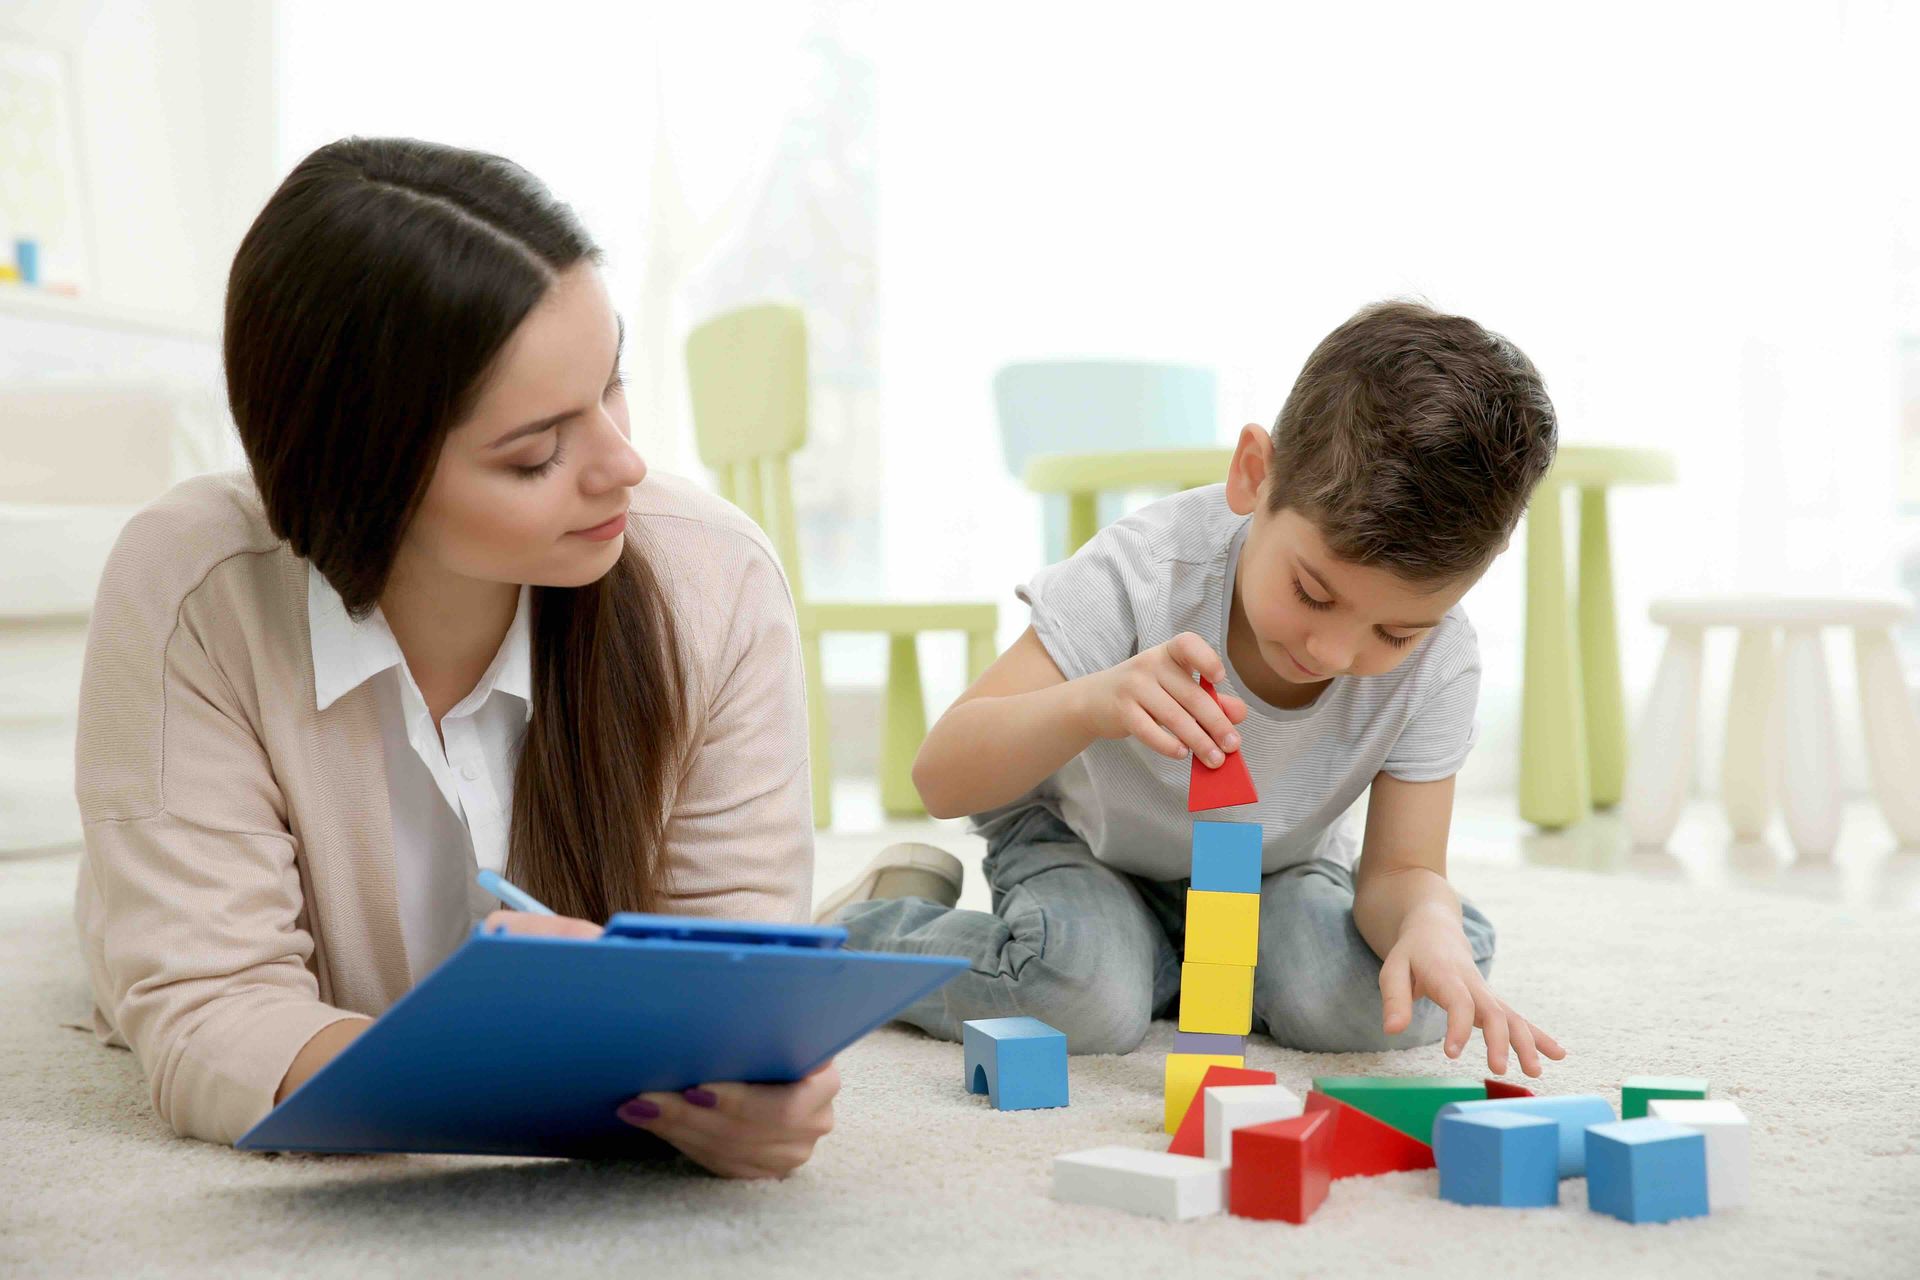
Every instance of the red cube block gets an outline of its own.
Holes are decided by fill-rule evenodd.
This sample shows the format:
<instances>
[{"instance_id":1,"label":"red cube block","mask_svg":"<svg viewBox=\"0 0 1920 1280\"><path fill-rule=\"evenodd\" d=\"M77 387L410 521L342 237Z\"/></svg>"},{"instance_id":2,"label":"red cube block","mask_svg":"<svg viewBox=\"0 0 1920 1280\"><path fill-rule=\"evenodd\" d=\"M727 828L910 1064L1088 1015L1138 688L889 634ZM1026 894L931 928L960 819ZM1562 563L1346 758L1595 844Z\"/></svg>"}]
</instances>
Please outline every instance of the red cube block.
<instances>
[{"instance_id":1,"label":"red cube block","mask_svg":"<svg viewBox=\"0 0 1920 1280\"><path fill-rule=\"evenodd\" d=\"M1535 1096L1529 1088L1494 1077L1486 1077L1485 1082L1488 1098L1519 1098Z\"/></svg>"},{"instance_id":2,"label":"red cube block","mask_svg":"<svg viewBox=\"0 0 1920 1280\"><path fill-rule=\"evenodd\" d=\"M1229 1177L1229 1212L1242 1217L1305 1223L1325 1199L1331 1182L1330 1155L1339 1114L1331 1110L1321 1110L1282 1120L1235 1130L1232 1135L1233 1162Z\"/></svg>"}]
</instances>

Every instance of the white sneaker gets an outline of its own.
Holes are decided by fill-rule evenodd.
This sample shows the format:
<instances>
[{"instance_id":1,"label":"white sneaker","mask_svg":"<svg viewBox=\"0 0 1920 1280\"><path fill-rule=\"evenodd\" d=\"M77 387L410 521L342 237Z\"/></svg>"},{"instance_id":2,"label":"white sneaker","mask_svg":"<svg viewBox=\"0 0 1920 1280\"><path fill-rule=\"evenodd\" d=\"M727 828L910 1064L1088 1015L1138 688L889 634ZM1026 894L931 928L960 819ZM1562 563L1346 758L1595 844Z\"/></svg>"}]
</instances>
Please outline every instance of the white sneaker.
<instances>
[{"instance_id":1,"label":"white sneaker","mask_svg":"<svg viewBox=\"0 0 1920 1280\"><path fill-rule=\"evenodd\" d=\"M911 842L892 845L880 852L859 875L823 900L814 911L814 923L830 923L839 910L850 903L878 899L921 897L951 908L957 903L963 884L963 864L950 853L928 844Z\"/></svg>"}]
</instances>

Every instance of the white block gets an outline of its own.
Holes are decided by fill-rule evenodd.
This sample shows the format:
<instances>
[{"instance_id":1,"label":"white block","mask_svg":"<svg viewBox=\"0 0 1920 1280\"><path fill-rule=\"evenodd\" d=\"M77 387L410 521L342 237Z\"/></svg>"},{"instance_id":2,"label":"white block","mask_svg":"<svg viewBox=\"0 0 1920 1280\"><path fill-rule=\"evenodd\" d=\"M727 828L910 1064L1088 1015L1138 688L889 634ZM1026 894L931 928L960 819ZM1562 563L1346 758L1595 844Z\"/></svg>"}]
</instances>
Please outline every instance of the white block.
<instances>
[{"instance_id":1,"label":"white block","mask_svg":"<svg viewBox=\"0 0 1920 1280\"><path fill-rule=\"evenodd\" d=\"M1057 1156L1054 1162L1052 1198L1070 1203L1098 1205L1170 1220L1182 1220L1223 1212L1226 1177L1222 1166L1215 1161L1136 1148L1113 1146Z\"/></svg>"},{"instance_id":2,"label":"white block","mask_svg":"<svg viewBox=\"0 0 1920 1280\"><path fill-rule=\"evenodd\" d=\"M1701 1132L1705 1138L1709 1210L1714 1212L1747 1204L1749 1198L1750 1132L1748 1121L1735 1103L1726 1100L1654 1099L1648 1101L1648 1115Z\"/></svg>"},{"instance_id":3,"label":"white block","mask_svg":"<svg viewBox=\"0 0 1920 1280\"><path fill-rule=\"evenodd\" d=\"M1231 1132L1236 1129L1302 1115L1304 1108L1302 1100L1284 1086L1272 1085L1218 1086L1206 1090L1204 1100L1204 1150L1207 1159L1217 1161L1224 1167L1231 1165Z\"/></svg>"}]
</instances>

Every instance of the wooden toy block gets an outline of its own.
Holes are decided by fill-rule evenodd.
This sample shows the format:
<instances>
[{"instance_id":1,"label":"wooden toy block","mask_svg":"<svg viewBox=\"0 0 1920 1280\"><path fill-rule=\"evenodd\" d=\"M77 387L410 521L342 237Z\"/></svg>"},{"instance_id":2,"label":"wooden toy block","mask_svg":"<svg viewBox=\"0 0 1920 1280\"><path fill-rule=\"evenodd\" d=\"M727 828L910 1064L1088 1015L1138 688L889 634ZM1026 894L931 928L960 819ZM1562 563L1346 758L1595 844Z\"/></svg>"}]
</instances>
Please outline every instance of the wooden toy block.
<instances>
[{"instance_id":1,"label":"wooden toy block","mask_svg":"<svg viewBox=\"0 0 1920 1280\"><path fill-rule=\"evenodd\" d=\"M1187 962L1183 963L1178 1025L1181 1030L1220 1034L1246 1035L1250 1033L1254 966Z\"/></svg>"},{"instance_id":2,"label":"wooden toy block","mask_svg":"<svg viewBox=\"0 0 1920 1280\"><path fill-rule=\"evenodd\" d=\"M1434 1116L1448 1102L1486 1099L1484 1085L1473 1079L1412 1077L1408 1078L1349 1076L1314 1078L1312 1088L1377 1118L1420 1142L1431 1144Z\"/></svg>"},{"instance_id":3,"label":"wooden toy block","mask_svg":"<svg viewBox=\"0 0 1920 1280\"><path fill-rule=\"evenodd\" d=\"M1704 1100L1708 1093L1708 1081L1703 1078L1681 1077L1638 1076L1628 1078L1622 1085L1621 1116L1623 1120L1641 1118L1648 1114L1647 1105L1652 1098L1666 1098Z\"/></svg>"},{"instance_id":4,"label":"wooden toy block","mask_svg":"<svg viewBox=\"0 0 1920 1280\"><path fill-rule=\"evenodd\" d=\"M1183 1054L1200 1054L1218 1056L1243 1056L1247 1036L1182 1031L1176 1030L1172 1052Z\"/></svg>"},{"instance_id":5,"label":"wooden toy block","mask_svg":"<svg viewBox=\"0 0 1920 1280\"><path fill-rule=\"evenodd\" d=\"M1187 962L1252 967L1257 963L1261 897L1258 893L1232 893L1189 890L1186 901L1185 958Z\"/></svg>"},{"instance_id":6,"label":"wooden toy block","mask_svg":"<svg viewBox=\"0 0 1920 1280\"><path fill-rule=\"evenodd\" d=\"M1705 1138L1699 1131L1650 1117L1595 1125L1587 1130L1586 1174L1589 1208L1634 1223L1662 1222L1709 1213Z\"/></svg>"},{"instance_id":7,"label":"wooden toy block","mask_svg":"<svg viewBox=\"0 0 1920 1280\"><path fill-rule=\"evenodd\" d=\"M1273 1084L1278 1077L1272 1072L1220 1065L1207 1066L1195 1092L1181 1113L1173 1138L1167 1149L1169 1153L1192 1156L1205 1156L1205 1107L1194 1104L1204 1097L1206 1089L1223 1086Z\"/></svg>"},{"instance_id":8,"label":"wooden toy block","mask_svg":"<svg viewBox=\"0 0 1920 1280\"><path fill-rule=\"evenodd\" d=\"M1259 824L1195 820L1192 834L1190 888L1198 891L1258 894L1261 890L1263 829Z\"/></svg>"},{"instance_id":9,"label":"wooden toy block","mask_svg":"<svg viewBox=\"0 0 1920 1280\"><path fill-rule=\"evenodd\" d=\"M1488 1099L1535 1097L1531 1090L1523 1086L1494 1077L1487 1077L1484 1082Z\"/></svg>"},{"instance_id":10,"label":"wooden toy block","mask_svg":"<svg viewBox=\"0 0 1920 1280\"><path fill-rule=\"evenodd\" d=\"M1649 1117L1701 1132L1706 1145L1708 1207L1713 1213L1747 1204L1750 1195L1750 1133L1748 1121L1735 1102L1720 1100L1670 1099L1656 1098L1648 1102Z\"/></svg>"},{"instance_id":11,"label":"wooden toy block","mask_svg":"<svg viewBox=\"0 0 1920 1280\"><path fill-rule=\"evenodd\" d=\"M1329 1159L1338 1119L1335 1112L1324 1110L1236 1130L1232 1138L1234 1163L1228 1171L1228 1211L1237 1216L1305 1223L1327 1197L1331 1180Z\"/></svg>"},{"instance_id":12,"label":"wooden toy block","mask_svg":"<svg viewBox=\"0 0 1920 1280\"><path fill-rule=\"evenodd\" d=\"M1436 1121L1436 1133L1445 1137L1437 1147L1440 1197L1457 1204L1514 1207L1547 1207L1559 1204L1559 1127L1545 1116L1529 1115L1509 1110L1490 1110L1465 1114L1443 1115Z\"/></svg>"},{"instance_id":13,"label":"wooden toy block","mask_svg":"<svg viewBox=\"0 0 1920 1280\"><path fill-rule=\"evenodd\" d=\"M1439 1122L1453 1115L1481 1113L1496 1110L1543 1117L1559 1124L1558 1172L1561 1178L1583 1176L1586 1166L1586 1131L1591 1125L1609 1123L1616 1119L1611 1102L1599 1095L1557 1095L1544 1097L1504 1098L1452 1103L1442 1106L1436 1115L1434 1137L1436 1160L1445 1141L1439 1131Z\"/></svg>"},{"instance_id":14,"label":"wooden toy block","mask_svg":"<svg viewBox=\"0 0 1920 1280\"><path fill-rule=\"evenodd\" d=\"M968 1093L986 1094L994 1107L1002 1111L1062 1107L1068 1105L1069 1098L1066 1036L1059 1031L1030 1016L967 1021L963 1023L963 1067Z\"/></svg>"},{"instance_id":15,"label":"wooden toy block","mask_svg":"<svg viewBox=\"0 0 1920 1280\"><path fill-rule=\"evenodd\" d=\"M1230 1166L1232 1162L1231 1134L1238 1129L1303 1115L1304 1107L1298 1096L1283 1086L1272 1083L1214 1087L1201 1091L1196 1104L1204 1111L1205 1157Z\"/></svg>"},{"instance_id":16,"label":"wooden toy block","mask_svg":"<svg viewBox=\"0 0 1920 1280\"><path fill-rule=\"evenodd\" d=\"M1335 1179L1432 1168L1435 1164L1432 1146L1419 1141L1366 1113L1317 1091L1309 1091L1305 1103L1306 1111L1331 1111L1337 1119L1330 1152L1330 1174Z\"/></svg>"},{"instance_id":17,"label":"wooden toy block","mask_svg":"<svg viewBox=\"0 0 1920 1280\"><path fill-rule=\"evenodd\" d=\"M1097 1205L1170 1220L1183 1220L1219 1213L1223 1207L1224 1171L1216 1162L1116 1145L1059 1156L1054 1161L1052 1194L1055 1199L1069 1203Z\"/></svg>"},{"instance_id":18,"label":"wooden toy block","mask_svg":"<svg viewBox=\"0 0 1920 1280\"><path fill-rule=\"evenodd\" d=\"M1244 1058L1238 1055L1175 1054L1168 1054L1165 1062L1164 1089L1164 1129L1170 1134L1175 1132L1188 1109L1209 1067L1218 1066L1244 1068Z\"/></svg>"},{"instance_id":19,"label":"wooden toy block","mask_svg":"<svg viewBox=\"0 0 1920 1280\"><path fill-rule=\"evenodd\" d=\"M1242 751L1225 752L1222 764L1216 768L1208 768L1197 755L1193 755L1190 776L1189 811L1194 812L1254 803L1258 798ZM1211 683L1203 678L1199 682L1203 690L1218 704L1219 700Z\"/></svg>"}]
</instances>

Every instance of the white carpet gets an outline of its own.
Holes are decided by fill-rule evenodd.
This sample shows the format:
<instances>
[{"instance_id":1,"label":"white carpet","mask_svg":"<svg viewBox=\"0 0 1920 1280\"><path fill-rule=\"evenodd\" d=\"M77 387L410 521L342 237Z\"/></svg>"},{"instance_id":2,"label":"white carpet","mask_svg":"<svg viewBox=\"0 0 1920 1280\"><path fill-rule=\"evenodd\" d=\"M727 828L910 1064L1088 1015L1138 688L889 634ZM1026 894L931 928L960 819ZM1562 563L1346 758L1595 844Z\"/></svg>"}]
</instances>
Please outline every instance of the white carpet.
<instances>
[{"instance_id":1,"label":"white carpet","mask_svg":"<svg viewBox=\"0 0 1920 1280\"><path fill-rule=\"evenodd\" d=\"M1498 986L1572 1049L1543 1088L1613 1093L1626 1074L1703 1074L1753 1120L1754 1204L1745 1211L1665 1226L1634 1227L1586 1212L1583 1182L1565 1182L1560 1210L1466 1209L1437 1201L1432 1171L1341 1182L1306 1227L1218 1218L1176 1225L1048 1200L1051 1155L1112 1142L1159 1146L1160 1063L1173 1029L1161 1023L1142 1050L1122 1058L1074 1058L1069 1109L999 1115L962 1091L959 1047L892 1029L845 1053L839 1127L808 1168L782 1184L732 1184L675 1169L426 1157L261 1157L174 1139L154 1119L132 1055L101 1049L80 1029L85 999L66 914L74 860L67 856L0 864L0 1275L521 1275L542 1270L629 1276L1110 1276L1909 1275L1920 1273L1919 921L1913 916L1541 868L1465 867L1456 877L1501 927ZM1299 1089L1313 1073L1439 1073L1448 1067L1438 1050L1348 1057L1299 1055L1258 1042L1249 1059Z\"/></svg>"}]
</instances>

